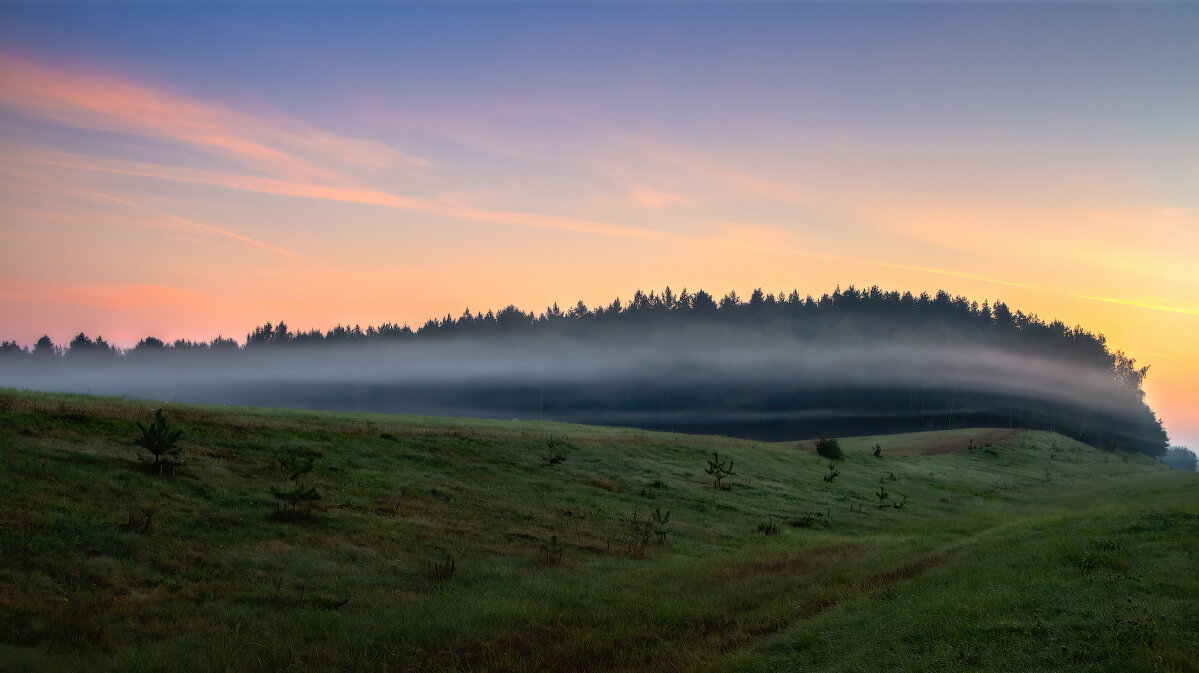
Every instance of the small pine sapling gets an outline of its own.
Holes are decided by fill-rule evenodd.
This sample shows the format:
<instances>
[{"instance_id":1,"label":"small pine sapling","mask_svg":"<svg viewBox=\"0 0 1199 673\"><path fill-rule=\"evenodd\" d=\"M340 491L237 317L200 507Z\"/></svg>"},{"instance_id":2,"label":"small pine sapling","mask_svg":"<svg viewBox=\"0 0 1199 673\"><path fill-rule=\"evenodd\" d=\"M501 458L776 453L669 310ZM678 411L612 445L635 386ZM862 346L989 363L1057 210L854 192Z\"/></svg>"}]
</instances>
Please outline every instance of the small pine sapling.
<instances>
[{"instance_id":1,"label":"small pine sapling","mask_svg":"<svg viewBox=\"0 0 1199 673\"><path fill-rule=\"evenodd\" d=\"M810 512L796 519L793 519L789 522L791 526L801 528L811 528L815 523L817 514L813 512Z\"/></svg>"},{"instance_id":2,"label":"small pine sapling","mask_svg":"<svg viewBox=\"0 0 1199 673\"><path fill-rule=\"evenodd\" d=\"M562 560L563 552L557 535L552 535L547 542L540 545L540 557L544 565L551 566L560 564Z\"/></svg>"},{"instance_id":3,"label":"small pine sapling","mask_svg":"<svg viewBox=\"0 0 1199 673\"><path fill-rule=\"evenodd\" d=\"M279 462L288 472L292 487L287 490L270 487L271 492L278 501L276 513L277 517L292 520L310 515L314 503L322 498L311 482L311 472L315 466L316 459L322 456L319 452L307 450L294 449L282 452L279 456Z\"/></svg>"},{"instance_id":4,"label":"small pine sapling","mask_svg":"<svg viewBox=\"0 0 1199 673\"><path fill-rule=\"evenodd\" d=\"M768 536L778 534L778 527L774 522L772 516L768 516L768 520L765 522L760 522L758 525L757 530Z\"/></svg>"},{"instance_id":5,"label":"small pine sapling","mask_svg":"<svg viewBox=\"0 0 1199 673\"><path fill-rule=\"evenodd\" d=\"M437 582L453 580L456 567L456 562L453 556L447 553L443 561L435 561L430 564L430 576L432 580Z\"/></svg>"},{"instance_id":6,"label":"small pine sapling","mask_svg":"<svg viewBox=\"0 0 1199 673\"><path fill-rule=\"evenodd\" d=\"M890 495L882 485L879 489L875 494L879 500L879 510L888 506L886 502L890 497Z\"/></svg>"},{"instance_id":7,"label":"small pine sapling","mask_svg":"<svg viewBox=\"0 0 1199 673\"><path fill-rule=\"evenodd\" d=\"M835 462L831 461L828 464L828 473L822 477L825 482L831 483L838 477L840 473L836 466Z\"/></svg>"},{"instance_id":8,"label":"small pine sapling","mask_svg":"<svg viewBox=\"0 0 1199 673\"><path fill-rule=\"evenodd\" d=\"M669 531L667 526L670 520L671 512L668 511L663 514L660 508L656 508L653 514L653 533L657 536L659 543L665 543Z\"/></svg>"},{"instance_id":9,"label":"small pine sapling","mask_svg":"<svg viewBox=\"0 0 1199 673\"><path fill-rule=\"evenodd\" d=\"M164 467L170 466L172 474L182 451L176 444L183 434L181 430L171 430L162 408L155 410L155 418L148 427L144 426L138 421L137 425L143 436L134 440L135 444L148 450L154 457L154 464L157 468L158 475L162 476Z\"/></svg>"},{"instance_id":10,"label":"small pine sapling","mask_svg":"<svg viewBox=\"0 0 1199 673\"><path fill-rule=\"evenodd\" d=\"M644 558L649 541L655 530L655 523L654 518L649 516L643 520L635 509L628 519L628 535L626 539L626 550L628 555L633 558Z\"/></svg>"},{"instance_id":11,"label":"small pine sapling","mask_svg":"<svg viewBox=\"0 0 1199 673\"><path fill-rule=\"evenodd\" d=\"M883 454L882 448L880 444L876 443L873 447L873 454L875 458L881 459Z\"/></svg>"},{"instance_id":12,"label":"small pine sapling","mask_svg":"<svg viewBox=\"0 0 1199 673\"><path fill-rule=\"evenodd\" d=\"M708 459L708 466L704 472L714 477L714 488L721 490L729 490L729 486L722 486L721 481L726 477L734 474L732 470L733 466L733 461L720 461L718 453L714 452L712 459Z\"/></svg>"}]
</instances>

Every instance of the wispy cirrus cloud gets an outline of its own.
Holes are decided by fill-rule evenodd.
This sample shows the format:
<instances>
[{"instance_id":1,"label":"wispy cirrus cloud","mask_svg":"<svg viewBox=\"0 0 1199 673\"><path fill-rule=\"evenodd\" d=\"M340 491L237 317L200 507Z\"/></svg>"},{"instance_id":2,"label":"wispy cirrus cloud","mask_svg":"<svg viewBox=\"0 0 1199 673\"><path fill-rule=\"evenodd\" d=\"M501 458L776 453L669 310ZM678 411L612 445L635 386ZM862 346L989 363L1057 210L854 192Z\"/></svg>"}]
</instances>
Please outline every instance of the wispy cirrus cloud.
<instances>
[{"instance_id":1,"label":"wispy cirrus cloud","mask_svg":"<svg viewBox=\"0 0 1199 673\"><path fill-rule=\"evenodd\" d=\"M1050 291L1046 289L1030 284L984 276L968 272L919 266L893 264L879 262L881 266L902 270L913 271L929 274L940 275L979 281L989 283L1041 291Z\"/></svg>"},{"instance_id":2,"label":"wispy cirrus cloud","mask_svg":"<svg viewBox=\"0 0 1199 673\"><path fill-rule=\"evenodd\" d=\"M630 189L630 195L633 201L643 207L653 209L660 209L676 205L683 205L687 202L683 197L677 194L661 190L642 184L635 184Z\"/></svg>"},{"instance_id":3,"label":"wispy cirrus cloud","mask_svg":"<svg viewBox=\"0 0 1199 673\"><path fill-rule=\"evenodd\" d=\"M1131 306L1148 310L1187 315L1199 316L1199 307L1179 305L1169 299L1131 299L1095 296L1079 294L1073 294L1074 297L1094 301Z\"/></svg>"},{"instance_id":4,"label":"wispy cirrus cloud","mask_svg":"<svg viewBox=\"0 0 1199 673\"><path fill-rule=\"evenodd\" d=\"M212 308L220 305L221 300L214 296L193 290L166 285L133 283L109 284L75 284L36 282L14 277L0 277L0 300L34 302L42 304L63 305L117 312L130 312L147 311L147 307L164 306L186 306L192 308Z\"/></svg>"},{"instance_id":5,"label":"wispy cirrus cloud","mask_svg":"<svg viewBox=\"0 0 1199 673\"><path fill-rule=\"evenodd\" d=\"M372 186L355 177L353 167L385 168L399 164L422 166L428 163L379 143L342 137L282 117L262 118L219 105L192 99L98 71L60 71L0 52L0 105L40 120L83 129L119 132L146 138L176 142L231 159L250 170L266 175L188 166L176 166L37 149L32 152L7 151L3 160L217 187L286 197L314 199L408 210L459 220L558 230L635 239L669 238L670 234L657 230L540 213L476 207L447 198L430 198L404 195ZM281 250L285 248L243 236L245 242ZM236 237L241 235L212 226L214 233ZM198 228L211 226L185 221Z\"/></svg>"},{"instance_id":6,"label":"wispy cirrus cloud","mask_svg":"<svg viewBox=\"0 0 1199 673\"><path fill-rule=\"evenodd\" d=\"M204 102L93 69L55 69L0 51L0 105L33 118L75 128L115 132L173 142L233 160L249 168L280 177L299 180L342 181L341 175L326 164L347 164L379 169L400 165L423 166L428 162L380 143L332 134L277 113L257 116L217 104Z\"/></svg>"},{"instance_id":7,"label":"wispy cirrus cloud","mask_svg":"<svg viewBox=\"0 0 1199 673\"><path fill-rule=\"evenodd\" d=\"M659 230L613 224L597 221L526 212L482 209L449 201L399 195L375 188L300 182L203 169L174 167L117 160L97 162L85 156L58 153L39 157L9 156L6 160L72 169L219 187L236 190L289 197L378 206L420 212L460 220L567 231L637 239L666 239L673 235Z\"/></svg>"},{"instance_id":8,"label":"wispy cirrus cloud","mask_svg":"<svg viewBox=\"0 0 1199 673\"><path fill-rule=\"evenodd\" d=\"M879 262L880 266L930 274L961 278L1054 294L1092 301L1129 306L1147 310L1188 315L1199 315L1199 308L1189 306L1167 298L1130 298L1108 297L1059 291L1046 287L949 269L940 269L928 267L892 264Z\"/></svg>"},{"instance_id":9,"label":"wispy cirrus cloud","mask_svg":"<svg viewBox=\"0 0 1199 673\"><path fill-rule=\"evenodd\" d=\"M287 257L297 257L298 253L288 248L263 241L222 228L181 217L108 194L92 191L87 191L83 194L92 198L119 204L149 217L140 219L141 223L153 226L165 225L170 228L209 234L227 238Z\"/></svg>"},{"instance_id":10,"label":"wispy cirrus cloud","mask_svg":"<svg viewBox=\"0 0 1199 673\"><path fill-rule=\"evenodd\" d=\"M808 206L808 200L799 185L748 171L731 161L703 155L677 147L672 147L660 142L641 139L636 144L647 158L707 184L709 189L713 186L725 191L734 198L764 200L802 206Z\"/></svg>"}]
</instances>

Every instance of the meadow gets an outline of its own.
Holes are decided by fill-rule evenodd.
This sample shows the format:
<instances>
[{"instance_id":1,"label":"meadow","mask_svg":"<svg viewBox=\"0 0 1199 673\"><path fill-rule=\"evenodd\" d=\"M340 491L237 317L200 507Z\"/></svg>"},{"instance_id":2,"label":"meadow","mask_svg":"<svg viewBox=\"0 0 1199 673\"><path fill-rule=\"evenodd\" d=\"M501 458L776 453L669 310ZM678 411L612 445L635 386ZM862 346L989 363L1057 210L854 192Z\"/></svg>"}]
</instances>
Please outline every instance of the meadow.
<instances>
[{"instance_id":1,"label":"meadow","mask_svg":"<svg viewBox=\"0 0 1199 673\"><path fill-rule=\"evenodd\" d=\"M0 671L243 671L1199 671L1199 475L1173 470L1144 455L1101 451L1054 433L990 428L839 439L845 458L833 462L816 454L812 440L777 443L543 422L459 419L169 404L164 417L182 433L180 465L159 469L135 442L159 405L146 401L0 390ZM292 511L280 496L301 486L321 497Z\"/></svg>"}]
</instances>

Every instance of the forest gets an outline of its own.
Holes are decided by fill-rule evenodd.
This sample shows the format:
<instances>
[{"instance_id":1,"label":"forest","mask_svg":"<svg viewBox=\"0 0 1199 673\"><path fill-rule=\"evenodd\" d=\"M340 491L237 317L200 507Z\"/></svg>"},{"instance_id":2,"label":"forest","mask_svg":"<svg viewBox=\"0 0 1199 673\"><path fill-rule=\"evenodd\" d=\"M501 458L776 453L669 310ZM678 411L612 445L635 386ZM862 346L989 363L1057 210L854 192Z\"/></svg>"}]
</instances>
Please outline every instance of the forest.
<instances>
[{"instance_id":1,"label":"forest","mask_svg":"<svg viewBox=\"0 0 1199 673\"><path fill-rule=\"evenodd\" d=\"M1145 402L1142 384L1149 368L1109 346L1102 334L1012 310L1004 302L980 303L944 292L917 294L850 287L819 296L754 291L747 300L732 292L718 298L704 291L636 292L631 299L592 308L581 302L563 311L556 303L538 314L513 307L432 319L417 328L392 323L295 331L283 322L258 325L240 341L222 336L206 342L160 340L149 335L127 350L81 333L62 347L44 335L31 349L9 340L0 345L0 383L4 386L232 404L503 418L548 419L777 440L977 427L1002 427L1053 430L1099 447L1162 456L1169 442L1161 422Z\"/></svg>"}]
</instances>

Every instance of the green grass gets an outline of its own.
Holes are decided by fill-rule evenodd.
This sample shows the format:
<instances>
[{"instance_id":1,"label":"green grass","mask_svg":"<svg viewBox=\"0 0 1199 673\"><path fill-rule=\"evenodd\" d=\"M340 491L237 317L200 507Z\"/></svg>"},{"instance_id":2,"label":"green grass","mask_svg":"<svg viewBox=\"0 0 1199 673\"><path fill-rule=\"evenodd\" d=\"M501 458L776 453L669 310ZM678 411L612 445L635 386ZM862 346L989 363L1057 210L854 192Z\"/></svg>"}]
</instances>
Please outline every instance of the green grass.
<instances>
[{"instance_id":1,"label":"green grass","mask_svg":"<svg viewBox=\"0 0 1199 673\"><path fill-rule=\"evenodd\" d=\"M182 430L185 463L172 478L144 470L136 423L150 421L154 403L0 390L0 670L144 671L171 670L458 670L1199 671L1199 479L1142 456L1105 453L1052 433L970 430L842 439L841 476L830 484L810 442L777 444L577 425L171 405L166 415ZM322 452L312 476L323 498L309 521L278 521L271 489L289 484L278 454L296 448ZM704 470L713 451L735 462L730 491L716 490ZM654 510L672 512L664 540L642 534ZM542 549L555 535L562 550L560 562L547 563ZM967 451L971 438L1003 436L988 447ZM880 486L890 494L885 505L906 497L904 508L878 507ZM771 520L779 533L767 536L757 529ZM884 447L882 460L870 454L875 441ZM453 558L454 576L437 567Z\"/></svg>"}]
</instances>

